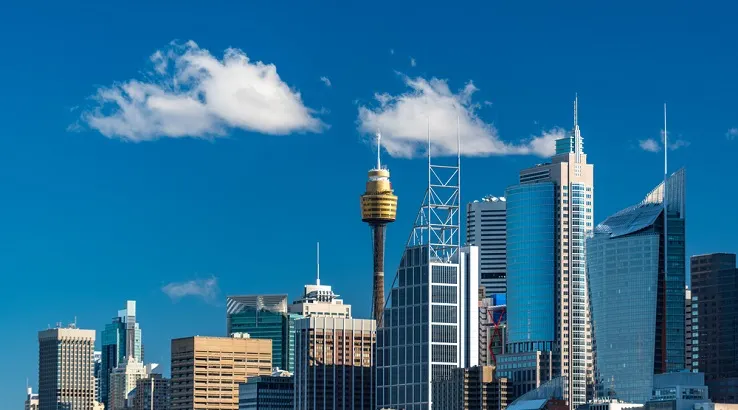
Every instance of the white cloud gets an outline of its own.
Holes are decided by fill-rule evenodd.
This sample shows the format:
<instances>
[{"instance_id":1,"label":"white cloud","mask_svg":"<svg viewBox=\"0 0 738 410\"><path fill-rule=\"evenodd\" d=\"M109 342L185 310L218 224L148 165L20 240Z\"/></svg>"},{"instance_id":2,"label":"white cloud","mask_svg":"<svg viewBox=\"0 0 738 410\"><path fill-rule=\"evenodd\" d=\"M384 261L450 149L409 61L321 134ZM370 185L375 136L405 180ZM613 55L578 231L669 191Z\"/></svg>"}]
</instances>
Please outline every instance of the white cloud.
<instances>
[{"instance_id":1,"label":"white cloud","mask_svg":"<svg viewBox=\"0 0 738 410\"><path fill-rule=\"evenodd\" d=\"M639 140L639 145L642 150L650 152L659 152L661 149L661 145L654 139L647 139L645 140Z\"/></svg>"},{"instance_id":2,"label":"white cloud","mask_svg":"<svg viewBox=\"0 0 738 410\"><path fill-rule=\"evenodd\" d=\"M416 67L417 63L415 59L416 58L410 57L410 64L412 67Z\"/></svg>"},{"instance_id":3,"label":"white cloud","mask_svg":"<svg viewBox=\"0 0 738 410\"><path fill-rule=\"evenodd\" d=\"M663 146L664 142L664 132L663 128L660 132L660 142L653 138L649 138L644 140L639 140L639 147L643 150L649 152L660 152ZM683 147L688 147L691 142L678 138L674 141L669 143L669 150L676 150ZM670 131L669 136L671 140L672 137Z\"/></svg>"},{"instance_id":4,"label":"white cloud","mask_svg":"<svg viewBox=\"0 0 738 410\"><path fill-rule=\"evenodd\" d=\"M390 50L390 54L393 55L395 54L395 51L392 47Z\"/></svg>"},{"instance_id":5,"label":"white cloud","mask_svg":"<svg viewBox=\"0 0 738 410\"><path fill-rule=\"evenodd\" d=\"M470 80L458 93L451 91L446 80L437 79L412 78L401 76L410 90L400 94L377 93L374 97L379 107L373 108L359 106L358 127L363 134L374 134L378 128L383 134L382 145L390 155L398 157L411 157L426 153L428 121L429 119L432 148L435 155L455 155L457 151L456 135L458 118L462 155L473 156L531 154L543 157L554 155L555 149L555 140L566 135L564 130L557 127L515 143L502 141L494 125L484 122L475 111L481 106L472 101L472 94L478 90Z\"/></svg>"},{"instance_id":6,"label":"white cloud","mask_svg":"<svg viewBox=\"0 0 738 410\"><path fill-rule=\"evenodd\" d=\"M243 51L231 48L226 50L221 60L192 41L182 44L173 43L166 49L156 51L150 58L153 70L148 73L146 81L133 79L107 87L100 87L92 98L96 104L82 114L81 120L104 135L132 141L145 141L165 137L187 137L208 138L225 135L230 127L267 134L282 135L294 132L319 132L326 127L315 115L314 111L304 106L300 93L292 88L280 78L275 65L251 61Z\"/></svg>"},{"instance_id":7,"label":"white cloud","mask_svg":"<svg viewBox=\"0 0 738 410\"><path fill-rule=\"evenodd\" d=\"M198 279L181 282L173 282L162 287L162 291L170 297L173 301L177 301L182 298L187 297L194 297L202 299L208 303L215 303L220 292L217 279L218 278L212 277L208 279Z\"/></svg>"},{"instance_id":8,"label":"white cloud","mask_svg":"<svg viewBox=\"0 0 738 410\"><path fill-rule=\"evenodd\" d=\"M732 128L730 128L726 133L726 138L729 140L735 140L738 136L738 128L734 127Z\"/></svg>"},{"instance_id":9,"label":"white cloud","mask_svg":"<svg viewBox=\"0 0 738 410\"><path fill-rule=\"evenodd\" d=\"M332 85L331 80L328 78L324 76L322 76L321 78L320 76L320 81L322 81L327 87L331 87Z\"/></svg>"}]
</instances>

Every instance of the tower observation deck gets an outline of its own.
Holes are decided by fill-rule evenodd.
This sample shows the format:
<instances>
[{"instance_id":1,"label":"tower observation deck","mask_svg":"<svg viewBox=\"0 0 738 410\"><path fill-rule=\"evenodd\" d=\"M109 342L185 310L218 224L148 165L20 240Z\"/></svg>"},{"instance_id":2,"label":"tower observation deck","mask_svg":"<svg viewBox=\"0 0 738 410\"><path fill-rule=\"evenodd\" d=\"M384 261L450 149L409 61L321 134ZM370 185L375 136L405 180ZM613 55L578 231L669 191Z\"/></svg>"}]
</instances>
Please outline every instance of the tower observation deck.
<instances>
[{"instance_id":1,"label":"tower observation deck","mask_svg":"<svg viewBox=\"0 0 738 410\"><path fill-rule=\"evenodd\" d=\"M380 158L381 148L381 135L377 132L377 167L368 171L368 180L366 184L366 191L361 197L362 221L368 223L372 229L373 247L373 303L372 312L378 328L382 326L385 302L384 291L384 254L386 225L395 221L396 217L397 203L398 198L393 193L392 187L389 179L390 173L386 167L382 167Z\"/></svg>"}]
</instances>

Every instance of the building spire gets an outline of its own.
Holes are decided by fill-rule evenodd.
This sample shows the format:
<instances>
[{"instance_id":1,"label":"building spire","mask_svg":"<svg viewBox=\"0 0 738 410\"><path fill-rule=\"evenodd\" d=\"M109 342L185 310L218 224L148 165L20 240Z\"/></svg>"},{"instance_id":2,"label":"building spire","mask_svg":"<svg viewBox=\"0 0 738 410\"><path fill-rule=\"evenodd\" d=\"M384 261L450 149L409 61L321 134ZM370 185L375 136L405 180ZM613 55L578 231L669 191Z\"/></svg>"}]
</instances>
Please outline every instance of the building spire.
<instances>
[{"instance_id":1,"label":"building spire","mask_svg":"<svg viewBox=\"0 0 738 410\"><path fill-rule=\"evenodd\" d=\"M378 129L376 134L377 144L377 169L381 169L381 158L380 160L381 152L381 134L379 130Z\"/></svg>"},{"instance_id":2,"label":"building spire","mask_svg":"<svg viewBox=\"0 0 738 410\"><path fill-rule=\"evenodd\" d=\"M578 93L575 93L574 110L574 127L575 129L578 128Z\"/></svg>"},{"instance_id":3,"label":"building spire","mask_svg":"<svg viewBox=\"0 0 738 410\"><path fill-rule=\"evenodd\" d=\"M316 281L316 285L320 287L320 249L319 242L317 242L316 267L316 277L317 275Z\"/></svg>"}]
</instances>

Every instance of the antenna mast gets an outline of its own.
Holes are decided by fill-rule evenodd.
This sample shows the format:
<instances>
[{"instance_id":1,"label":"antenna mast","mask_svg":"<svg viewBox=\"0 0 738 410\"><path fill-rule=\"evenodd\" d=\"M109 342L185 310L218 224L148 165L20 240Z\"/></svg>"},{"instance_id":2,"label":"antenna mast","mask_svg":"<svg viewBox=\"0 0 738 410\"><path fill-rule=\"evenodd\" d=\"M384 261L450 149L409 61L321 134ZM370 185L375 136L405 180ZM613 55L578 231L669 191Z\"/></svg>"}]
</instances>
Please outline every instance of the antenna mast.
<instances>
[{"instance_id":1,"label":"antenna mast","mask_svg":"<svg viewBox=\"0 0 738 410\"><path fill-rule=\"evenodd\" d=\"M381 134L379 130L378 130L376 134L377 144L377 169L381 169L381 162L380 158L381 150Z\"/></svg>"},{"instance_id":2,"label":"antenna mast","mask_svg":"<svg viewBox=\"0 0 738 410\"><path fill-rule=\"evenodd\" d=\"M316 265L316 272L317 274L316 285L320 286L320 249L319 242L317 242L317 246Z\"/></svg>"},{"instance_id":3,"label":"antenna mast","mask_svg":"<svg viewBox=\"0 0 738 410\"><path fill-rule=\"evenodd\" d=\"M666 103L664 103L664 170L663 193L664 223L664 270L665 280L668 280L668 227L667 229L668 221L668 199L667 190L668 168L668 145L667 122L667 110Z\"/></svg>"}]
</instances>

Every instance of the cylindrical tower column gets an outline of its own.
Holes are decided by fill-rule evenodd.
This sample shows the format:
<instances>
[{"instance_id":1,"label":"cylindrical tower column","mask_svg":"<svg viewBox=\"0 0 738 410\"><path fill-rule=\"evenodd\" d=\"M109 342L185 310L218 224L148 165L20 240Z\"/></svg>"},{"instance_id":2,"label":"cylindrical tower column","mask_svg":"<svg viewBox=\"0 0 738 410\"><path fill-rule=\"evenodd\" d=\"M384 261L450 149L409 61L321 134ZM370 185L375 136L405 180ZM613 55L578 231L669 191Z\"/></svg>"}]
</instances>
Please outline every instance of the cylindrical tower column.
<instances>
[{"instance_id":1,"label":"cylindrical tower column","mask_svg":"<svg viewBox=\"0 0 738 410\"><path fill-rule=\"evenodd\" d=\"M384 255L386 224L377 224L372 226L373 236L373 311L376 322L378 328L382 327L383 323L385 299L384 290Z\"/></svg>"}]
</instances>

